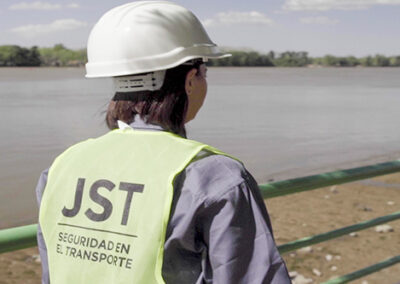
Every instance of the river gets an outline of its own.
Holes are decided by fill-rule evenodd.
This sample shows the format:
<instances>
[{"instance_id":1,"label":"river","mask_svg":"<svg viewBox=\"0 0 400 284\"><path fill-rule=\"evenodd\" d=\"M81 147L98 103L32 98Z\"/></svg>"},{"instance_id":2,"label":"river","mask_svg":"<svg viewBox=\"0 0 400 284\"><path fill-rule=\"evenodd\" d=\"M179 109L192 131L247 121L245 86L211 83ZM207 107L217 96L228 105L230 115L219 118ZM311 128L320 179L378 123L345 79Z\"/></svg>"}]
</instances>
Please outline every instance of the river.
<instances>
[{"instance_id":1,"label":"river","mask_svg":"<svg viewBox=\"0 0 400 284\"><path fill-rule=\"evenodd\" d=\"M209 68L208 75L209 90L205 104L195 120L187 125L189 137L212 145L241 159L259 183L312 174L392 160L400 156L400 68ZM67 147L83 139L98 136L107 131L103 118L108 102L112 95L110 79L84 79L84 68L0 68L0 227L7 227L35 222L37 213L34 190L41 171L49 167L53 159Z\"/></svg>"}]
</instances>

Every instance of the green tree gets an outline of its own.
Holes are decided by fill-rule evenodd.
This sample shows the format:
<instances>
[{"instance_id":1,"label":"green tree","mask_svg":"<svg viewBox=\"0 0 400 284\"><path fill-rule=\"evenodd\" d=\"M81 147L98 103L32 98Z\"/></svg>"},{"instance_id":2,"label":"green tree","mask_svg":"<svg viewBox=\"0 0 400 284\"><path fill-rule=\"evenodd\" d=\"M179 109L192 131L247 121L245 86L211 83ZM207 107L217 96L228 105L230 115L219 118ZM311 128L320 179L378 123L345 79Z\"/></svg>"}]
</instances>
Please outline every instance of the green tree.
<instances>
[{"instance_id":1,"label":"green tree","mask_svg":"<svg viewBox=\"0 0 400 284\"><path fill-rule=\"evenodd\" d=\"M274 60L274 64L275 66L294 67L300 67L305 66L311 63L311 61L308 57L308 53L306 52L296 52L288 51L280 54L279 57Z\"/></svg>"},{"instance_id":2,"label":"green tree","mask_svg":"<svg viewBox=\"0 0 400 284\"><path fill-rule=\"evenodd\" d=\"M5 46L0 46L0 66L39 66L41 64L37 47L33 47L29 49L20 47L15 45L9 45Z\"/></svg>"},{"instance_id":3,"label":"green tree","mask_svg":"<svg viewBox=\"0 0 400 284\"><path fill-rule=\"evenodd\" d=\"M390 66L395 67L400 67L400 56L393 56L395 57L391 57L390 60Z\"/></svg>"},{"instance_id":4,"label":"green tree","mask_svg":"<svg viewBox=\"0 0 400 284\"><path fill-rule=\"evenodd\" d=\"M325 66L338 66L339 64L337 58L331 55L327 55L322 58L322 65Z\"/></svg>"},{"instance_id":5,"label":"green tree","mask_svg":"<svg viewBox=\"0 0 400 284\"><path fill-rule=\"evenodd\" d=\"M386 67L390 65L390 62L388 58L382 55L377 54L373 59L372 62L373 62L373 66Z\"/></svg>"},{"instance_id":6,"label":"green tree","mask_svg":"<svg viewBox=\"0 0 400 284\"><path fill-rule=\"evenodd\" d=\"M28 61L28 66L39 66L41 65L40 54L37 46L32 46L34 47L30 48L28 55L29 60Z\"/></svg>"},{"instance_id":7,"label":"green tree","mask_svg":"<svg viewBox=\"0 0 400 284\"><path fill-rule=\"evenodd\" d=\"M87 60L86 53L86 49L75 50L71 50L67 48L61 44L57 44L51 48L40 48L39 50L42 61L44 65L49 66L77 66L84 65Z\"/></svg>"},{"instance_id":8,"label":"green tree","mask_svg":"<svg viewBox=\"0 0 400 284\"><path fill-rule=\"evenodd\" d=\"M268 56L271 61L275 59L275 52L274 51L270 51L267 56Z\"/></svg>"},{"instance_id":9,"label":"green tree","mask_svg":"<svg viewBox=\"0 0 400 284\"><path fill-rule=\"evenodd\" d=\"M273 66L273 62L268 56L259 54L258 52L250 51L251 52L239 51L228 51L226 52L232 54L232 56L216 60L210 60L208 63L209 66Z\"/></svg>"},{"instance_id":10,"label":"green tree","mask_svg":"<svg viewBox=\"0 0 400 284\"><path fill-rule=\"evenodd\" d=\"M366 56L368 57L361 58L360 61L361 65L367 67L373 66L373 58L370 56Z\"/></svg>"}]
</instances>

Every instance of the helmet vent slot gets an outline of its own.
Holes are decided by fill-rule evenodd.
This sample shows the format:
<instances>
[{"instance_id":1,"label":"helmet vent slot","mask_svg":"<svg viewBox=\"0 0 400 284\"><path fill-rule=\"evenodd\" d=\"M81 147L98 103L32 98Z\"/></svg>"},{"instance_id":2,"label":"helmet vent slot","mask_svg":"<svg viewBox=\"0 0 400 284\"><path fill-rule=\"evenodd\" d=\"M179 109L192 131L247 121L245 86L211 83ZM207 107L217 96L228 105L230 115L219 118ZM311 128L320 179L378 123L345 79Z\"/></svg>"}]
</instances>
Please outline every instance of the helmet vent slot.
<instances>
[{"instance_id":1,"label":"helmet vent slot","mask_svg":"<svg viewBox=\"0 0 400 284\"><path fill-rule=\"evenodd\" d=\"M133 92L144 91L152 91L159 90L163 84L166 71L162 70L163 71L156 71L144 74L130 75L127 76L113 77L114 84L114 88L115 92L130 92L135 91Z\"/></svg>"}]
</instances>

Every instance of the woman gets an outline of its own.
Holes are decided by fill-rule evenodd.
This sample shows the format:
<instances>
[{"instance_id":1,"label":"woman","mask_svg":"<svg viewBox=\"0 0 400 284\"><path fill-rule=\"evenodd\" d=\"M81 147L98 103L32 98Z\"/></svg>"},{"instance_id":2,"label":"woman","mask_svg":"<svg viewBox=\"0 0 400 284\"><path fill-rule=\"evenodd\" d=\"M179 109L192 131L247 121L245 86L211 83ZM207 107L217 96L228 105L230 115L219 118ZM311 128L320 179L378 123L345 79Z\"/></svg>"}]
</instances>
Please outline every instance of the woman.
<instances>
[{"instance_id":1,"label":"woman","mask_svg":"<svg viewBox=\"0 0 400 284\"><path fill-rule=\"evenodd\" d=\"M205 59L225 57L211 41L196 17L183 7L167 2L148 1L131 3L114 8L105 14L92 30L88 44L87 77L114 77L115 94L108 108L106 122L112 131L101 137L84 141L67 149L40 178L37 191L40 208L38 242L43 263L43 283L290 283L286 268L276 248L268 215L256 183L241 162L207 145L187 139L184 124L195 117L205 98L207 90Z\"/></svg>"}]
</instances>

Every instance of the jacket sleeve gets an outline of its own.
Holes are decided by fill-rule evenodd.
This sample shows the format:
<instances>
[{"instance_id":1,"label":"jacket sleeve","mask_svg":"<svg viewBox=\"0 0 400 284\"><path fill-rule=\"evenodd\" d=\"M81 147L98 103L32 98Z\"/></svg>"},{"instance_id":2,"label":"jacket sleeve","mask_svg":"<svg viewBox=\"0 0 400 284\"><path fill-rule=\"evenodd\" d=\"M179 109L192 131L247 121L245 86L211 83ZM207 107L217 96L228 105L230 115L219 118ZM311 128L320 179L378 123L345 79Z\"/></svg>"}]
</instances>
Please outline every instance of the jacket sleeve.
<instances>
[{"instance_id":1,"label":"jacket sleeve","mask_svg":"<svg viewBox=\"0 0 400 284\"><path fill-rule=\"evenodd\" d=\"M212 155L193 162L177 180L174 188L175 192L170 221L168 226L165 247L163 274L166 283L212 283L217 284L244 283L265 283L280 284L291 283L285 264L280 256L275 244L268 214L256 183L240 162L227 157L219 155Z\"/></svg>"},{"instance_id":2,"label":"jacket sleeve","mask_svg":"<svg viewBox=\"0 0 400 284\"><path fill-rule=\"evenodd\" d=\"M42 284L48 284L50 283L49 278L48 259L47 254L47 248L43 237L41 228L40 223L38 224L37 239L38 246L42 267ZM40 210L40 206L44 190L47 182L48 170L44 170L46 171L43 171L39 179L36 189L36 196L39 208Z\"/></svg>"},{"instance_id":3,"label":"jacket sleeve","mask_svg":"<svg viewBox=\"0 0 400 284\"><path fill-rule=\"evenodd\" d=\"M208 209L214 214L208 214L204 216L204 238L209 250L208 256L210 263L213 283L291 283L286 267L278 251L274 240L269 218L257 185L249 174L245 173L245 180L220 196L211 202Z\"/></svg>"}]
</instances>

